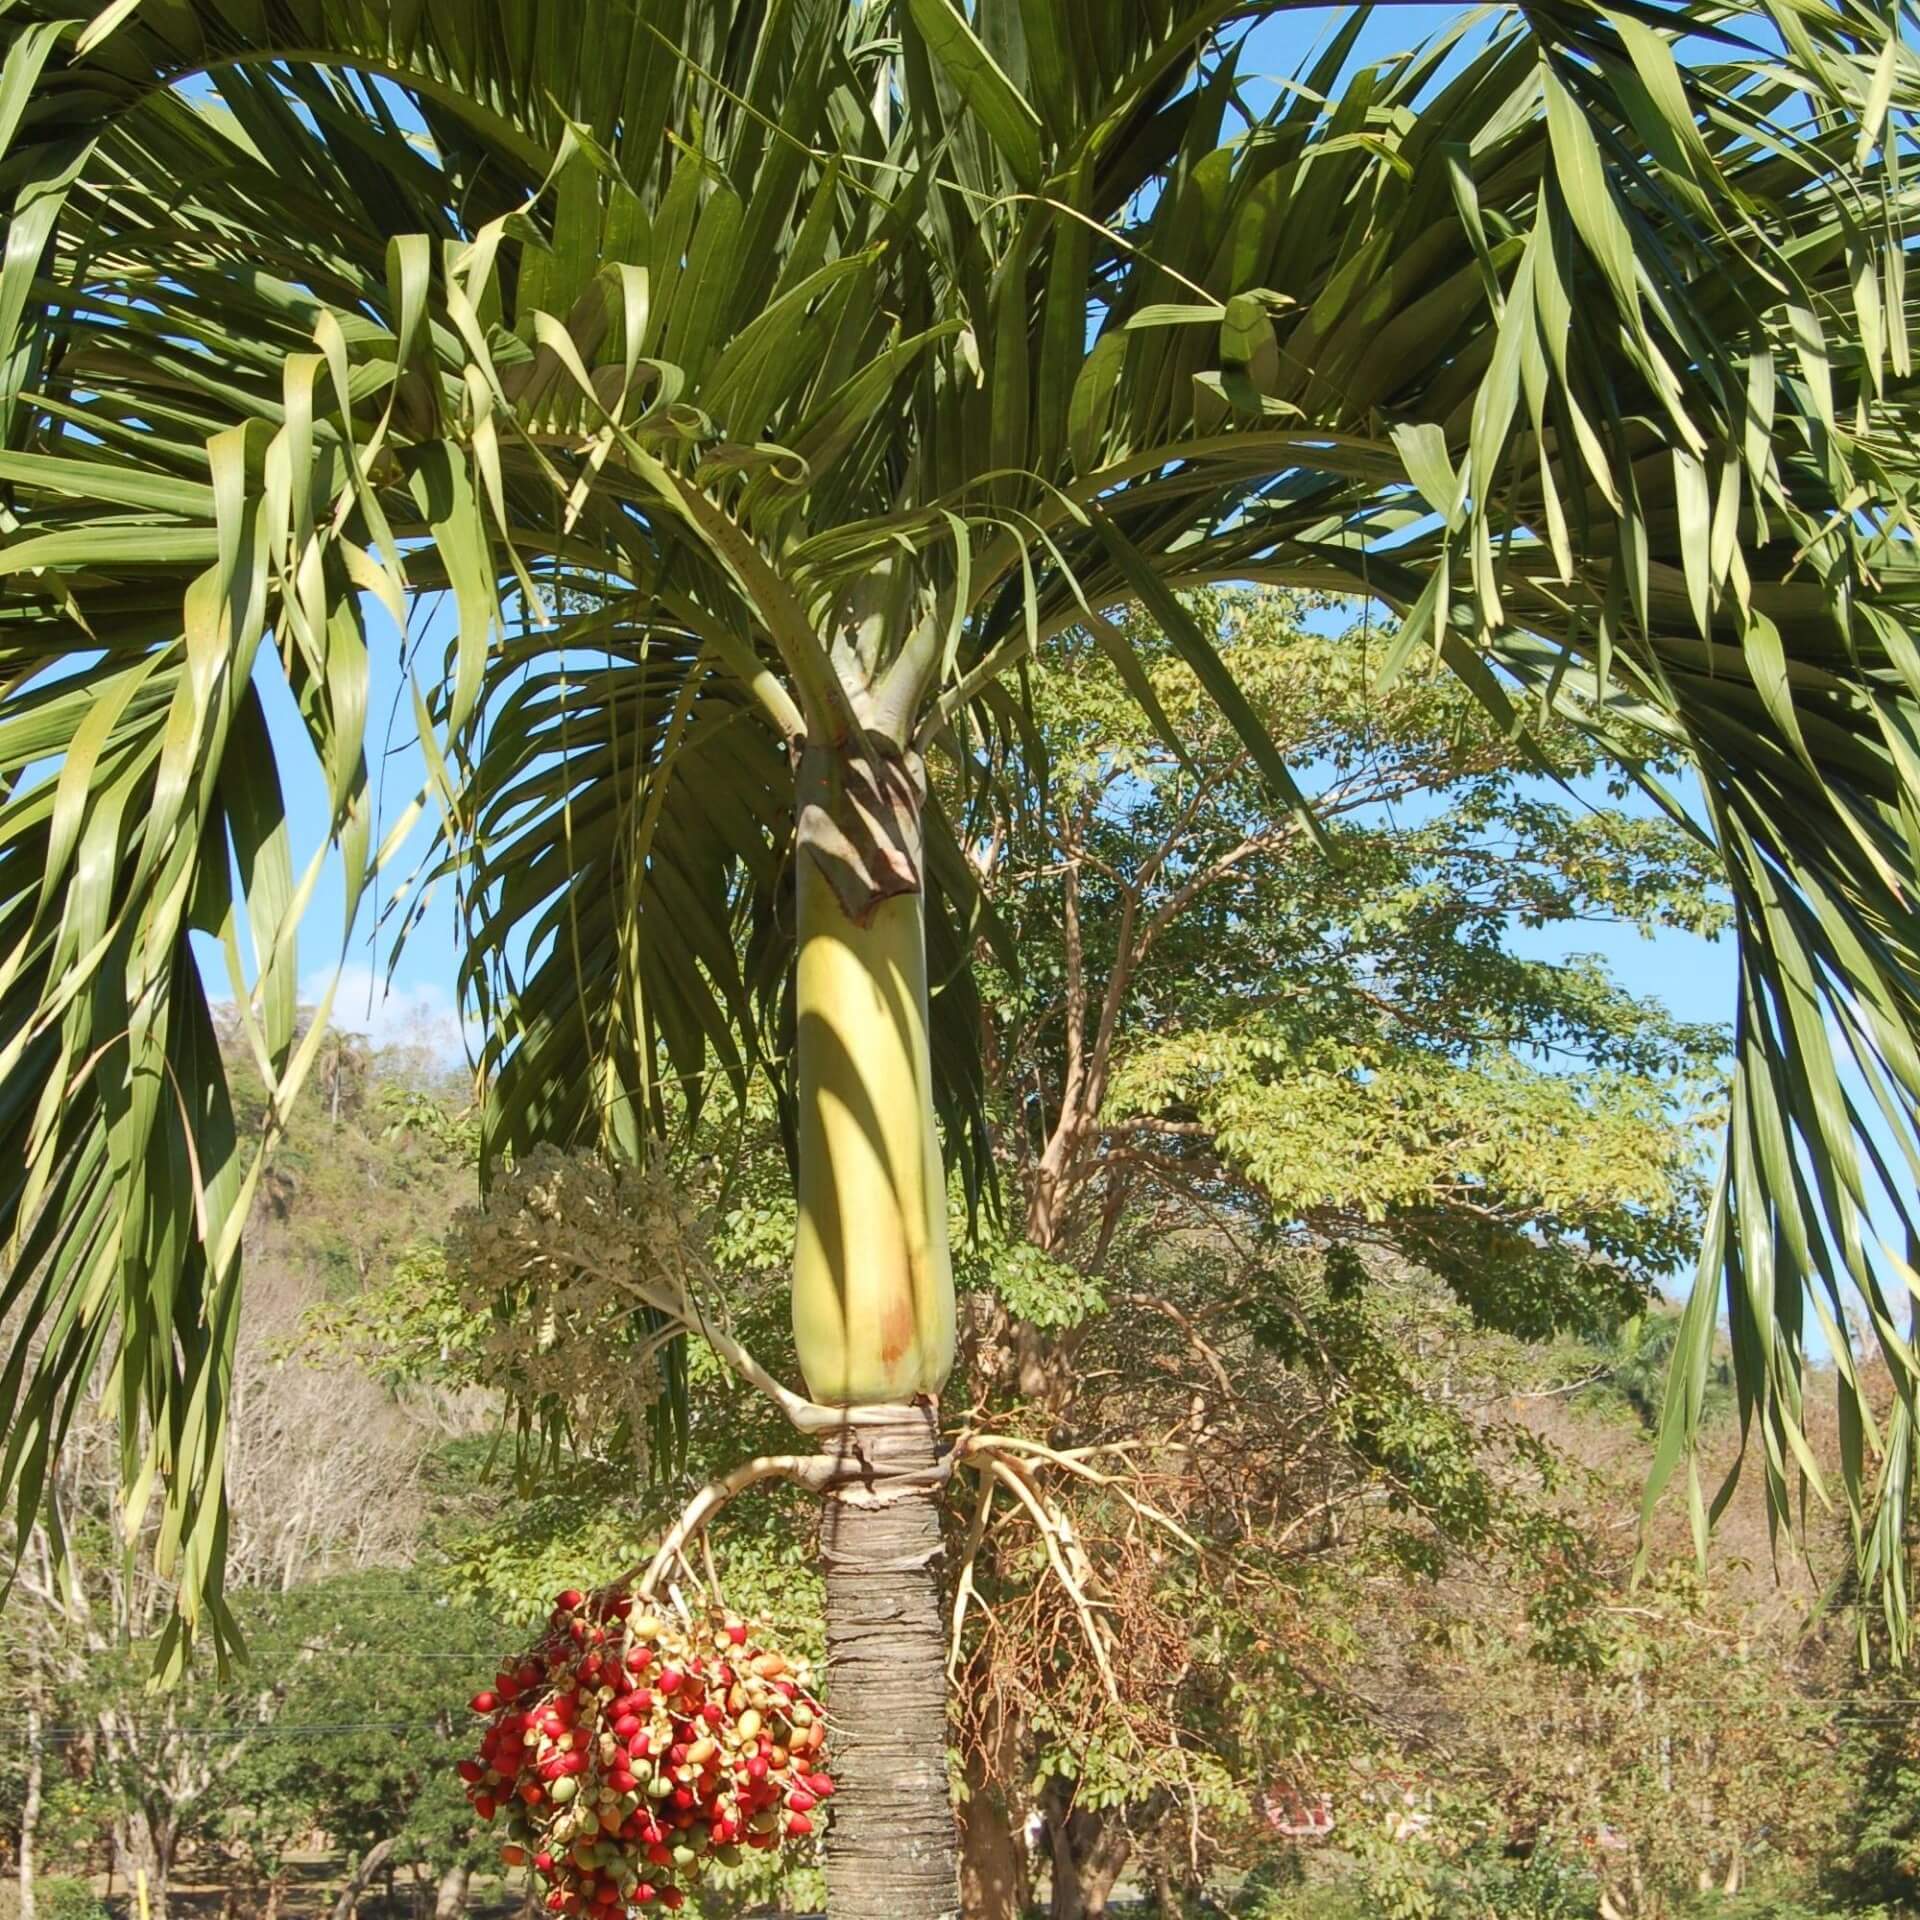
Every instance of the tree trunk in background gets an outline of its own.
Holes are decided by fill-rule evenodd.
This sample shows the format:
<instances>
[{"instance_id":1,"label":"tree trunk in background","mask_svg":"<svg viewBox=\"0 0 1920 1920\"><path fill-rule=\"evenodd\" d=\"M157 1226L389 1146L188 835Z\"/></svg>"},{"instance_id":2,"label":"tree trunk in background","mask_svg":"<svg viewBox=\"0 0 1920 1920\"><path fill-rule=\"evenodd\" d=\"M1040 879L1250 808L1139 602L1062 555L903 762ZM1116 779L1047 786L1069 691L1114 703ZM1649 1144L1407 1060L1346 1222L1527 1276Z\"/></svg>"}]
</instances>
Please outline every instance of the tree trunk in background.
<instances>
[{"instance_id":1,"label":"tree trunk in background","mask_svg":"<svg viewBox=\"0 0 1920 1920\"><path fill-rule=\"evenodd\" d=\"M434 1920L462 1920L468 1910L468 1896L471 1871L466 1864L455 1864L447 1869L438 1882L434 1910Z\"/></svg>"},{"instance_id":2,"label":"tree trunk in background","mask_svg":"<svg viewBox=\"0 0 1920 1920\"><path fill-rule=\"evenodd\" d=\"M1164 1861L1157 1861L1153 1869L1157 1912L1166 1920L1178 1920L1181 1911L1180 1898L1174 1886L1172 1876Z\"/></svg>"},{"instance_id":3,"label":"tree trunk in background","mask_svg":"<svg viewBox=\"0 0 1920 1920\"><path fill-rule=\"evenodd\" d=\"M950 1920L958 1913L954 1823L948 1778L944 1624L939 1569L942 1538L935 1488L885 1489L885 1481L934 1467L937 1437L934 1410L925 1405L900 1409L896 1420L841 1429L839 1451L861 1462L863 1481L828 1497L822 1528L828 1655L828 1704L835 1728L834 1769L840 1789L834 1801L826 1865L831 1920Z\"/></svg>"},{"instance_id":4,"label":"tree trunk in background","mask_svg":"<svg viewBox=\"0 0 1920 1920\"><path fill-rule=\"evenodd\" d=\"M354 1920L359 1900L378 1873L386 1864L398 1842L389 1837L370 1848L353 1869L332 1910L331 1920Z\"/></svg>"},{"instance_id":5,"label":"tree trunk in background","mask_svg":"<svg viewBox=\"0 0 1920 1920\"><path fill-rule=\"evenodd\" d=\"M169 1920L169 1879L177 1837L172 1817L156 1815L149 1808L137 1806L115 1821L112 1838L118 1873L126 1880L133 1912L139 1912L138 1890L142 1873L146 1878L148 1920Z\"/></svg>"},{"instance_id":6,"label":"tree trunk in background","mask_svg":"<svg viewBox=\"0 0 1920 1920\"><path fill-rule=\"evenodd\" d=\"M961 1909L965 1920L1020 1920L1029 1897L1025 1850L1019 1819L1009 1800L1008 1785L1017 1775L1019 1760L1018 1727L997 1716L983 1737L983 1748L966 1755L967 1796L959 1808Z\"/></svg>"},{"instance_id":7,"label":"tree trunk in background","mask_svg":"<svg viewBox=\"0 0 1920 1920\"><path fill-rule=\"evenodd\" d=\"M19 1824L18 1858L19 1920L36 1920L35 1880L36 1876L35 1847L43 1792L43 1759L42 1720L38 1705L30 1702L25 1711L26 1770Z\"/></svg>"},{"instance_id":8,"label":"tree trunk in background","mask_svg":"<svg viewBox=\"0 0 1920 1920\"><path fill-rule=\"evenodd\" d=\"M1072 1782L1056 1780L1050 1784L1050 1804L1047 1815L1053 1866L1053 1878L1050 1920L1102 1920L1131 1852L1132 1842L1123 1825L1106 1815L1070 1809Z\"/></svg>"}]
</instances>

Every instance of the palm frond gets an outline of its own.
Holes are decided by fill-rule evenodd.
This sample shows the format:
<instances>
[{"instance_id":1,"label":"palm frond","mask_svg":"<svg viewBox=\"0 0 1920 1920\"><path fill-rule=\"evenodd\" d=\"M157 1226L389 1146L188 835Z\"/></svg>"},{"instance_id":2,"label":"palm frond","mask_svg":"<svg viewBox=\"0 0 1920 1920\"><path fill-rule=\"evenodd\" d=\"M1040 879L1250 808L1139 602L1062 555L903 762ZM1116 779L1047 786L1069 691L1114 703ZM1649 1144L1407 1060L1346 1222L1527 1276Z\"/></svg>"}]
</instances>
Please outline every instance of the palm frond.
<instances>
[{"instance_id":1,"label":"palm frond","mask_svg":"<svg viewBox=\"0 0 1920 1920\"><path fill-rule=\"evenodd\" d=\"M784 1059L792 743L952 753L978 783L1020 712L1019 662L1117 601L1147 603L1284 793L1289 777L1180 590L1240 578L1372 594L1403 611L1397 664L1431 646L1517 731L1536 700L1691 759L1738 909L1743 1001L1730 1160L1706 1284L1722 1295L1777 1511L1788 1509L1808 1288L1835 1320L1859 1290L1909 1415L1915 1368L1873 1246L1878 1140L1920 1167L1913 920L1920 664L1911 647L1914 404L1906 259L1917 64L1894 18L1856 4L1780 3L1759 26L1705 6L1544 4L1345 77L1347 33L1261 116L1244 110L1240 50L1275 0L712 4L178 0L115 9L89 34L53 0L21 0L1 17L8 242L0 273L0 482L6 489L0 678L0 1080L14 1340L3 1484L30 1510L77 1382L117 1355L134 1508L156 1489L188 1610L218 1591L219 1404L251 1181L312 1054L291 1016L304 904L255 678L283 677L328 790L352 911L370 867L363 597L449 596L454 633L419 720L467 928L463 988L484 1017L494 1147L590 1138L632 1155L665 1118L664 1087L739 1086ZM929 835L941 1082L973 1180L985 1165L966 960L981 931L960 824ZM263 1138L237 1139L200 969L220 950L271 1102ZM1660 1471L1678 1466L1712 1304L1691 1314ZM1844 1479L1865 1535L1873 1432L1853 1369L1841 1369L1860 1434Z\"/></svg>"}]
</instances>

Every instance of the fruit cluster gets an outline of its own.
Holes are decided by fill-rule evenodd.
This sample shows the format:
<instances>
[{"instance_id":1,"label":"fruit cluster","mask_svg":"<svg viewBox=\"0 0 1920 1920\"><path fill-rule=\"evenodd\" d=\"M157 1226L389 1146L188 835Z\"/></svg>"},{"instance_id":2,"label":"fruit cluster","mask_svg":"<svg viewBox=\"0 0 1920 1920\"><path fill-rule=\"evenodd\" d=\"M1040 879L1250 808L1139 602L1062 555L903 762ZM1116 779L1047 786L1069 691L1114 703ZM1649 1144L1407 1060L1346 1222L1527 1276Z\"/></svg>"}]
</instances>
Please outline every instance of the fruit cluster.
<instances>
[{"instance_id":1,"label":"fruit cluster","mask_svg":"<svg viewBox=\"0 0 1920 1920\"><path fill-rule=\"evenodd\" d=\"M815 1809L834 1789L825 1767L825 1720L803 1664L752 1644L746 1624L723 1615L683 1628L616 1589L588 1596L570 1589L558 1595L546 1634L469 1703L484 1722L478 1756L458 1768L478 1816L508 1827L502 1858L509 1868L530 1864L547 1885L546 1908L554 1913L606 1920L643 1906L681 1907L690 1884L710 1862L738 1863L741 1847L770 1850L803 1841L815 1831Z\"/></svg>"}]
</instances>

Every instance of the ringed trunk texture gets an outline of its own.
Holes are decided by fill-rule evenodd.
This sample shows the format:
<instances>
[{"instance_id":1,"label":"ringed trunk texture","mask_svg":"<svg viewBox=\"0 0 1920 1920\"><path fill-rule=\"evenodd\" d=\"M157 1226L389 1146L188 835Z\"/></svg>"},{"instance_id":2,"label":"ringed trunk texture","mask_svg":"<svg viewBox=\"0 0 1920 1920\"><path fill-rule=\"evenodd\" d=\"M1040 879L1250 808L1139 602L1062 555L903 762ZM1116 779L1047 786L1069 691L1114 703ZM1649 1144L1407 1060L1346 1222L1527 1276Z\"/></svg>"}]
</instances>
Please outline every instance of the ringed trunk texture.
<instances>
[{"instance_id":1,"label":"ringed trunk texture","mask_svg":"<svg viewBox=\"0 0 1920 1920\"><path fill-rule=\"evenodd\" d=\"M828 1497L822 1530L828 1653L828 1707L835 1730L835 1770L840 1786L825 1848L830 1920L952 1920L959 1913L953 1814L947 1767L945 1640L939 1567L942 1539L935 1487L899 1485L902 1475L929 1474L937 1455L937 1422L931 1403L900 1407L896 1419L841 1429L840 1455L860 1463L862 1479Z\"/></svg>"}]
</instances>

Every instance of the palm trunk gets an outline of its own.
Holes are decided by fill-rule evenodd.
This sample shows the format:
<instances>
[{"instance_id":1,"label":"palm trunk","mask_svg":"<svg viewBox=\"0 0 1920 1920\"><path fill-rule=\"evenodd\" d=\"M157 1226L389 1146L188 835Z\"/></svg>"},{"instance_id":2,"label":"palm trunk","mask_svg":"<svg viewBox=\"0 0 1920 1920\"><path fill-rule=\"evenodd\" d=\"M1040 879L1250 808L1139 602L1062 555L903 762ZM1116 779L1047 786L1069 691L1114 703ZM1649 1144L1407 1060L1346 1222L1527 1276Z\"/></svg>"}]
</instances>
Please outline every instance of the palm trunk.
<instances>
[{"instance_id":1,"label":"palm trunk","mask_svg":"<svg viewBox=\"0 0 1920 1920\"><path fill-rule=\"evenodd\" d=\"M935 1490L930 1486L892 1494L877 1492L887 1479L932 1467L937 1436L932 1408L903 1408L897 1421L842 1430L842 1446L863 1461L865 1482L829 1499L821 1537L826 1583L829 1707L837 1727L835 1767L840 1786L829 1831L826 1863L831 1920L949 1920L958 1912L954 1822L948 1781L945 1646L938 1568L942 1540Z\"/></svg>"},{"instance_id":2,"label":"palm trunk","mask_svg":"<svg viewBox=\"0 0 1920 1920\"><path fill-rule=\"evenodd\" d=\"M797 901L799 948L796 985L800 1208L792 1278L797 1354L815 1400L862 1412L839 1433L840 1451L860 1461L860 1480L829 1499L823 1526L829 1694L840 1788L825 1850L831 1920L949 1920L958 1912L954 1825L947 1771L945 1650L941 1601L936 1398L952 1364L956 1330L942 1166L932 1104L920 835L921 776L917 765L893 759L876 773L864 758L808 749L801 766Z\"/></svg>"}]
</instances>

